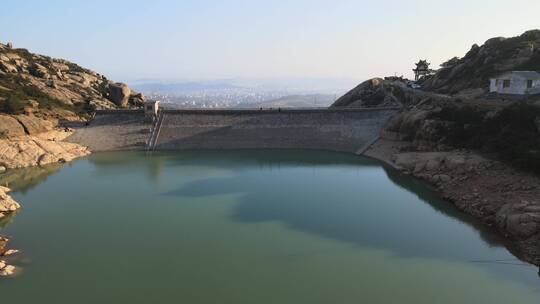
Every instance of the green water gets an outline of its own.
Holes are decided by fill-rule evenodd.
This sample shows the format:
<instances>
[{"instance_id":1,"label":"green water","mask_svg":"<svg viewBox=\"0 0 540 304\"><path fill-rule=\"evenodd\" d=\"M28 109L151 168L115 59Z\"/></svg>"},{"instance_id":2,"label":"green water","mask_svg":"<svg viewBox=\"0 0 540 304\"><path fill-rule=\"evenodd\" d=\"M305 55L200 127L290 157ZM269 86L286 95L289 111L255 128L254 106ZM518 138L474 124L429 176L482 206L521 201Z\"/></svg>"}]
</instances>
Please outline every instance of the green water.
<instances>
[{"instance_id":1,"label":"green water","mask_svg":"<svg viewBox=\"0 0 540 304\"><path fill-rule=\"evenodd\" d=\"M10 180L16 191L13 196L24 205L20 213L2 223L1 233L14 237L13 246L24 252L11 262L24 270L15 278L0 281L0 300L4 303L372 303L540 303L540 280L535 268L521 263L501 244L500 240L470 218L459 214L451 205L442 201L420 183L385 170L379 163L348 154L296 151L209 151L146 155L142 153L111 153L97 154L64 167L20 171L19 176Z\"/></svg>"}]
</instances>

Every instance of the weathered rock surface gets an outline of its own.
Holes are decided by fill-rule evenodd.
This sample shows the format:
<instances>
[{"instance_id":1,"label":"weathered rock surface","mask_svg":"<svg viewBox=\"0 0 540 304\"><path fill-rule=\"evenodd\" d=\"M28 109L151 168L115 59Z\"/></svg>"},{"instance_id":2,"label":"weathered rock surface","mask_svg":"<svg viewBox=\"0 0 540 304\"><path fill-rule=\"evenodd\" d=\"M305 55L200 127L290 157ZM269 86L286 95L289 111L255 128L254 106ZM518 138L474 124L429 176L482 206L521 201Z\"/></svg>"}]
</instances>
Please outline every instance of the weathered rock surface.
<instances>
[{"instance_id":1,"label":"weathered rock surface","mask_svg":"<svg viewBox=\"0 0 540 304\"><path fill-rule=\"evenodd\" d=\"M16 266L8 265L7 261L1 260L0 261L0 277L6 277L14 275L17 270ZM6 257L10 256L10 252L17 251L15 250L6 248L9 242L9 239L4 237L0 237L0 257Z\"/></svg>"},{"instance_id":2,"label":"weathered rock surface","mask_svg":"<svg viewBox=\"0 0 540 304\"><path fill-rule=\"evenodd\" d=\"M540 231L540 204L536 202L521 201L523 202L516 204L506 204L496 213L496 223L498 228L517 238L524 239L530 238Z\"/></svg>"},{"instance_id":3,"label":"weathered rock surface","mask_svg":"<svg viewBox=\"0 0 540 304\"><path fill-rule=\"evenodd\" d=\"M123 107L127 106L131 92L131 91L127 85L122 83L110 83L109 86L109 98L114 104L118 106Z\"/></svg>"},{"instance_id":4,"label":"weathered rock surface","mask_svg":"<svg viewBox=\"0 0 540 304\"><path fill-rule=\"evenodd\" d=\"M2 138L15 137L23 136L26 134L24 129L22 125L18 122L18 120L11 116L5 115L1 115L0 113L0 139Z\"/></svg>"},{"instance_id":5,"label":"weathered rock surface","mask_svg":"<svg viewBox=\"0 0 540 304\"><path fill-rule=\"evenodd\" d=\"M12 256L17 254L21 251L14 249L10 249L6 251L3 255L4 256Z\"/></svg>"},{"instance_id":6,"label":"weathered rock surface","mask_svg":"<svg viewBox=\"0 0 540 304\"><path fill-rule=\"evenodd\" d=\"M338 99L331 107L350 107L354 108L377 107L403 107L420 104L433 101L438 101L445 102L450 101L454 98L444 95L422 91L409 88L403 81L395 80L385 80L381 78L374 78L362 83Z\"/></svg>"},{"instance_id":7,"label":"weathered rock surface","mask_svg":"<svg viewBox=\"0 0 540 304\"><path fill-rule=\"evenodd\" d=\"M5 277L14 275L16 269L15 266L10 265L6 265L2 268L0 268L0 277Z\"/></svg>"},{"instance_id":8,"label":"weathered rock surface","mask_svg":"<svg viewBox=\"0 0 540 304\"><path fill-rule=\"evenodd\" d=\"M35 135L47 132L52 130L54 126L52 122L35 117L26 115L16 115L15 118L17 119L24 129L26 134L31 135Z\"/></svg>"},{"instance_id":9,"label":"weathered rock surface","mask_svg":"<svg viewBox=\"0 0 540 304\"><path fill-rule=\"evenodd\" d=\"M374 78L370 80L365 81L336 101L333 106L337 107L341 106L356 107L369 107L378 106L399 105L399 101L392 93L394 84L396 85L396 89L405 89L405 85L398 82L394 83L380 79L382 78Z\"/></svg>"},{"instance_id":10,"label":"weathered rock surface","mask_svg":"<svg viewBox=\"0 0 540 304\"><path fill-rule=\"evenodd\" d=\"M94 109L101 110L112 110L117 108L117 107L113 102L108 100L92 99L89 103L90 107Z\"/></svg>"},{"instance_id":11,"label":"weathered rock surface","mask_svg":"<svg viewBox=\"0 0 540 304\"><path fill-rule=\"evenodd\" d=\"M47 133L43 133L35 136L25 136L17 138L0 140L0 164L8 169L19 168L62 162L68 162L78 158L89 154L90 152L87 148L80 145L61 141L73 133L64 131L52 131Z\"/></svg>"},{"instance_id":12,"label":"weathered rock surface","mask_svg":"<svg viewBox=\"0 0 540 304\"><path fill-rule=\"evenodd\" d=\"M0 236L0 256L3 256L4 254L7 250L7 246L9 242L9 239L4 237Z\"/></svg>"},{"instance_id":13,"label":"weathered rock surface","mask_svg":"<svg viewBox=\"0 0 540 304\"><path fill-rule=\"evenodd\" d=\"M19 209L20 209L20 205L7 194L11 190L8 188L0 186L0 212L3 213L13 212Z\"/></svg>"}]
</instances>

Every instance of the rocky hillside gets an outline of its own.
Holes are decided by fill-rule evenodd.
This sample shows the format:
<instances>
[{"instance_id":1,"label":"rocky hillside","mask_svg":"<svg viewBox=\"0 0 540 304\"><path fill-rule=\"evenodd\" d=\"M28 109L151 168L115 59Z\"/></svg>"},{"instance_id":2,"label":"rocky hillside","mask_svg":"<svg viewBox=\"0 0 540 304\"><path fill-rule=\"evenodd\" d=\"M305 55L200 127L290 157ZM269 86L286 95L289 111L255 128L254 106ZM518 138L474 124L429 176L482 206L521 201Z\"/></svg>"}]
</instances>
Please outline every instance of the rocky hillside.
<instances>
[{"instance_id":1,"label":"rocky hillside","mask_svg":"<svg viewBox=\"0 0 540 304\"><path fill-rule=\"evenodd\" d=\"M400 106L404 109L386 125L385 132L396 139L413 142L418 150L427 151L443 151L455 148L465 148L490 154L513 165L536 172L540 174L540 101L536 100L509 102L510 101L465 98L422 91L408 88L400 81L391 81L377 78L363 83L336 101L332 107L365 107Z\"/></svg>"},{"instance_id":2,"label":"rocky hillside","mask_svg":"<svg viewBox=\"0 0 540 304\"><path fill-rule=\"evenodd\" d=\"M410 89L406 84L406 80L377 78L364 82L336 101L332 107L365 107L402 106L404 110L387 125L386 132L399 139L413 142L420 151L442 151L454 148L464 148L492 155L508 163L540 174L540 96L530 96L524 100L510 102L502 97L484 96L489 82L489 77L503 71L514 70L540 70L540 30L532 30L512 39L494 38L489 40L482 46L473 46L472 50L463 58L456 58L447 63L432 77L424 81L422 90ZM463 93L472 90L479 90L480 94L467 94Z\"/></svg>"},{"instance_id":3,"label":"rocky hillside","mask_svg":"<svg viewBox=\"0 0 540 304\"><path fill-rule=\"evenodd\" d=\"M456 57L444 63L440 69L432 76L423 81L422 85L424 90L447 94L455 94L466 91L475 90L480 94L487 92L489 85L489 78L503 72L516 70L529 71L540 71L540 30L532 30L526 32L518 37L508 38L499 37L490 39L481 46L473 45L471 49L464 57L460 58Z\"/></svg>"},{"instance_id":4,"label":"rocky hillside","mask_svg":"<svg viewBox=\"0 0 540 304\"><path fill-rule=\"evenodd\" d=\"M387 80L380 78L374 78L362 83L338 99L331 107L356 107L360 108L367 107L385 107L404 106L417 104L427 99L437 99L448 100L453 99L449 96L434 94L429 92L425 92L408 88L405 81Z\"/></svg>"},{"instance_id":5,"label":"rocky hillside","mask_svg":"<svg viewBox=\"0 0 540 304\"><path fill-rule=\"evenodd\" d=\"M65 60L34 54L25 49L14 49L0 42L0 113L33 116L49 120L81 120L89 113L97 109L108 109L140 107L144 101L144 96L130 90L127 85L110 81L104 76Z\"/></svg>"}]
</instances>

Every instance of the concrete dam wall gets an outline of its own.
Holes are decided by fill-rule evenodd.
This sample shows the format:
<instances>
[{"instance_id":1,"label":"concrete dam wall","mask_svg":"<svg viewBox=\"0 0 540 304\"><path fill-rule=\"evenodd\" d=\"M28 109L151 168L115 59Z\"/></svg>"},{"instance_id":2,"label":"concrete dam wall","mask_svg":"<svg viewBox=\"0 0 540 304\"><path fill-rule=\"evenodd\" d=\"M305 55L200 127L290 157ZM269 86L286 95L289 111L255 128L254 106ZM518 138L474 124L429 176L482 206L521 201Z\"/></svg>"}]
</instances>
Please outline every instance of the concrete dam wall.
<instances>
[{"instance_id":1,"label":"concrete dam wall","mask_svg":"<svg viewBox=\"0 0 540 304\"><path fill-rule=\"evenodd\" d=\"M155 150L210 149L316 149L338 151L355 152L365 145L373 141L379 134L387 120L396 113L397 109L343 110L324 109L318 110L292 110L222 110L206 111L188 110L164 111L161 129L155 144Z\"/></svg>"},{"instance_id":2,"label":"concrete dam wall","mask_svg":"<svg viewBox=\"0 0 540 304\"><path fill-rule=\"evenodd\" d=\"M144 120L144 113L137 111L106 111L98 112L94 121L77 131L70 140L87 146L94 151L119 150L145 150L147 143L152 142L154 150L230 149L314 149L349 152L356 152L377 138L385 124L399 109L294 109L272 110L161 110L162 119L161 125L153 141L150 142L152 124Z\"/></svg>"},{"instance_id":3,"label":"concrete dam wall","mask_svg":"<svg viewBox=\"0 0 540 304\"><path fill-rule=\"evenodd\" d=\"M115 111L101 111L97 113L95 118L89 125L76 128L76 132L66 140L89 147L91 151L137 150L143 150L146 148L147 140L150 135L150 130L151 124L145 121L144 111L124 110L126 111L117 110Z\"/></svg>"}]
</instances>

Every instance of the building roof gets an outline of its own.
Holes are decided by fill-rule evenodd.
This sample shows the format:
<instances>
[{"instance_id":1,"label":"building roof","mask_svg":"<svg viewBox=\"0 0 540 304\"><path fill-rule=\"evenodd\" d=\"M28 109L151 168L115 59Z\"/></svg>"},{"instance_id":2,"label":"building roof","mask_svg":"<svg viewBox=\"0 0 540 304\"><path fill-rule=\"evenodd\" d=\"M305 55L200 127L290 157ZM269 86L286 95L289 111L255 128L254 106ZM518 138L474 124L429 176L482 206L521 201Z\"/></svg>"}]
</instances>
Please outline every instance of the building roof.
<instances>
[{"instance_id":1,"label":"building roof","mask_svg":"<svg viewBox=\"0 0 540 304\"><path fill-rule=\"evenodd\" d=\"M540 72L532 71L510 71L508 72L502 73L496 76L495 78L501 78L510 74L515 77L518 77L526 79L535 79L533 80L539 79L540 81Z\"/></svg>"}]
</instances>

